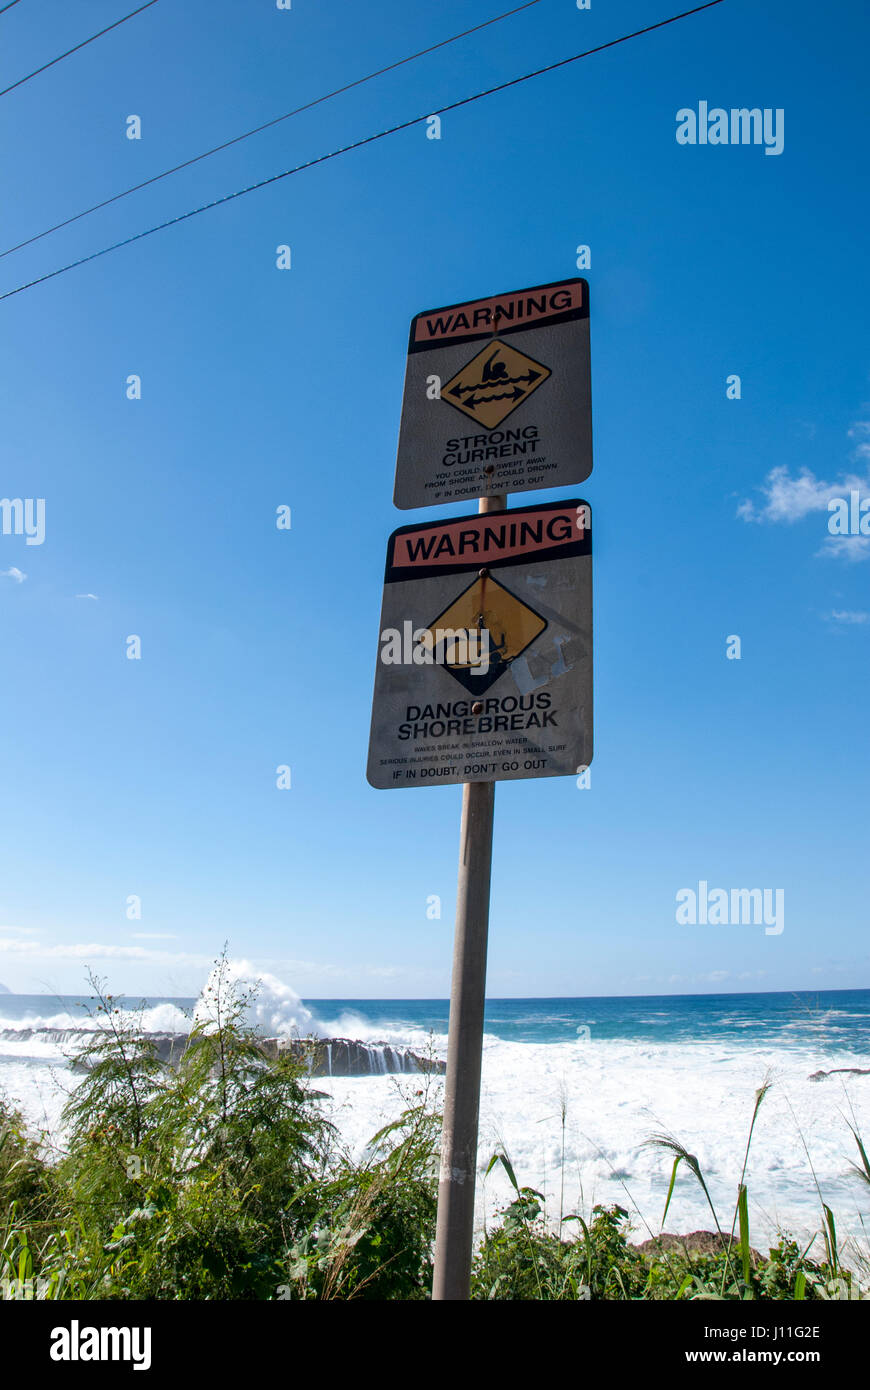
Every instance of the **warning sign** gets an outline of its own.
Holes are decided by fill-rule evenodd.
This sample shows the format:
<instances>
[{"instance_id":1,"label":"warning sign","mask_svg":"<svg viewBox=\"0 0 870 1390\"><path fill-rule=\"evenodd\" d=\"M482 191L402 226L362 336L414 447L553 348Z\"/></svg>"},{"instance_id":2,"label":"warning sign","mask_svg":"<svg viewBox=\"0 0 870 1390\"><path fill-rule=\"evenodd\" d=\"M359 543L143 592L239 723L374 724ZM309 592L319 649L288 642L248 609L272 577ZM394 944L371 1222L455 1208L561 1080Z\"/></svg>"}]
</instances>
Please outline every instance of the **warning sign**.
<instances>
[{"instance_id":1,"label":"warning sign","mask_svg":"<svg viewBox=\"0 0 870 1390\"><path fill-rule=\"evenodd\" d=\"M488 429L493 429L505 419L551 375L549 369L503 342L497 340L485 346L442 390L442 398Z\"/></svg>"},{"instance_id":2,"label":"warning sign","mask_svg":"<svg viewBox=\"0 0 870 1390\"><path fill-rule=\"evenodd\" d=\"M368 782L379 788L578 774L592 761L592 631L591 512L587 502L575 500L507 511L485 513L399 528L389 541L378 649L368 768Z\"/></svg>"},{"instance_id":3,"label":"warning sign","mask_svg":"<svg viewBox=\"0 0 870 1390\"><path fill-rule=\"evenodd\" d=\"M394 494L395 505L405 509L504 493L570 485L583 481L592 470L589 338L589 287L585 280L577 278L416 314L411 326Z\"/></svg>"}]
</instances>

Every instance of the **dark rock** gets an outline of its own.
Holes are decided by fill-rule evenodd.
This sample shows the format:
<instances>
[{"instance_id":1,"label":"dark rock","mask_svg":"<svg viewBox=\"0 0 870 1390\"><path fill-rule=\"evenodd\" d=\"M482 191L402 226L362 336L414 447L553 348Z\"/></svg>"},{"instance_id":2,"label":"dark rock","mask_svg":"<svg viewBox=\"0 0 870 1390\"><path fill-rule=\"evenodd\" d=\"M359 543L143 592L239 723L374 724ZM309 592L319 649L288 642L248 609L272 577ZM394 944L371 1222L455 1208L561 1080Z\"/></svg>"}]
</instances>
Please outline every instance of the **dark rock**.
<instances>
[{"instance_id":1,"label":"dark rock","mask_svg":"<svg viewBox=\"0 0 870 1390\"><path fill-rule=\"evenodd\" d=\"M852 1068L845 1067L841 1068L834 1068L829 1071L820 1070L812 1074L807 1078L811 1081L817 1082L831 1075L839 1073L844 1073L856 1075L870 1075L870 1069Z\"/></svg>"},{"instance_id":2,"label":"dark rock","mask_svg":"<svg viewBox=\"0 0 870 1390\"><path fill-rule=\"evenodd\" d=\"M663 1233L657 1238L648 1239L636 1246L641 1253L650 1258L673 1252L689 1255L715 1255L721 1253L723 1249L722 1239L717 1233L708 1231L696 1231L685 1235L678 1235L671 1233ZM732 1257L740 1257L736 1236L731 1245ZM763 1259L759 1252L750 1247L752 1257L756 1264ZM724 1233L726 1249L728 1245L728 1232Z\"/></svg>"},{"instance_id":3,"label":"dark rock","mask_svg":"<svg viewBox=\"0 0 870 1390\"><path fill-rule=\"evenodd\" d=\"M409 1049L397 1048L382 1042L368 1043L347 1039L294 1038L290 1039L266 1038L258 1045L265 1056L274 1059L284 1052L289 1052L302 1062L308 1075L313 1077L427 1073L443 1074L447 1068L443 1061L422 1056ZM145 1035L154 1045L160 1059L172 1065L178 1064L189 1042L188 1034L154 1033ZM53 1035L52 1040L59 1042L83 1041L84 1030L58 1030L42 1029L39 1036ZM82 1059L71 1063L73 1070L81 1071L87 1068L87 1062ZM28 1030L22 1030L16 1035L23 1039L28 1035Z\"/></svg>"}]
</instances>

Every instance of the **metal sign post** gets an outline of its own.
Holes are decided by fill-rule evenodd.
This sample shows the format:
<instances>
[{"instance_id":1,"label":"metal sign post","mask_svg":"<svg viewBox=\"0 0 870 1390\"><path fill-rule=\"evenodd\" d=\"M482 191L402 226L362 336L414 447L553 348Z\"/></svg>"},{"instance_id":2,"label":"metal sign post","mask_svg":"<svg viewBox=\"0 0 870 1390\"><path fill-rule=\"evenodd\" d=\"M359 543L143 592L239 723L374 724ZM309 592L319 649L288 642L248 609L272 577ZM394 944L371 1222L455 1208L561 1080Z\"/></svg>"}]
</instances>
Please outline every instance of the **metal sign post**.
<instances>
[{"instance_id":1,"label":"metal sign post","mask_svg":"<svg viewBox=\"0 0 870 1390\"><path fill-rule=\"evenodd\" d=\"M463 785L456 918L448 1031L448 1051L443 1113L433 1290L433 1300L469 1300L470 1290L479 1108L482 1059L495 782L470 782ZM479 499L479 513L505 508L506 496Z\"/></svg>"}]
</instances>

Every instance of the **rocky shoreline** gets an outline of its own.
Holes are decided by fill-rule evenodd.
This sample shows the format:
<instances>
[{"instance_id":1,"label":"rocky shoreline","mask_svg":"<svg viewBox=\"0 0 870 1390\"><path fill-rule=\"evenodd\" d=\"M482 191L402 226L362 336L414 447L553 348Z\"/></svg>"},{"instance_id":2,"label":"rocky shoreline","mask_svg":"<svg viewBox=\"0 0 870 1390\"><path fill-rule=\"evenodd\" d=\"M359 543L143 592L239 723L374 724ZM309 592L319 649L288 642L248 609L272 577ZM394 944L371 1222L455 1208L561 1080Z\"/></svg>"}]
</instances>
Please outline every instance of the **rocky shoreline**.
<instances>
[{"instance_id":1,"label":"rocky shoreline","mask_svg":"<svg viewBox=\"0 0 870 1390\"><path fill-rule=\"evenodd\" d=\"M259 1045L265 1057L274 1059L286 1051L297 1057L303 1064L308 1076L317 1077L367 1076L390 1074L444 1074L446 1067L442 1060L424 1056L408 1048L396 1047L383 1041L365 1042L342 1038L263 1038ZM93 1035L92 1030L43 1028L33 1030L25 1029L15 1030L16 1040L25 1041L34 1036L58 1044L82 1043ZM154 1045L160 1060L177 1065L188 1045L189 1034L159 1033L145 1035ZM87 1064L84 1058L72 1059L71 1066L74 1071L86 1070Z\"/></svg>"}]
</instances>

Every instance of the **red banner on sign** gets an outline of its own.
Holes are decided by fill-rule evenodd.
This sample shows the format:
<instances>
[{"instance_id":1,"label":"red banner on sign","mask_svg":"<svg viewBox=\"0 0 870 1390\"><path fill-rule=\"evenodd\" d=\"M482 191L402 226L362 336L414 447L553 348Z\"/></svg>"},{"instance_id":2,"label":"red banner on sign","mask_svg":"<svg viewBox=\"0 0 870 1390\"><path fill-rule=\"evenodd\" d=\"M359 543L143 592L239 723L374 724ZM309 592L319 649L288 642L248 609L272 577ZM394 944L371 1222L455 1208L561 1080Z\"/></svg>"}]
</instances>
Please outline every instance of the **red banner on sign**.
<instances>
[{"instance_id":1,"label":"red banner on sign","mask_svg":"<svg viewBox=\"0 0 870 1390\"><path fill-rule=\"evenodd\" d=\"M421 572L430 572L549 557L589 540L590 519L588 504L572 501L513 511L480 514L400 529L394 534L388 572L390 579L410 578Z\"/></svg>"},{"instance_id":2,"label":"red banner on sign","mask_svg":"<svg viewBox=\"0 0 870 1390\"><path fill-rule=\"evenodd\" d=\"M539 327L550 321L582 316L587 311L585 295L586 283L582 278L455 305L419 314L413 321L411 345L414 350L459 339L484 336L488 333L504 333L531 327Z\"/></svg>"}]
</instances>

